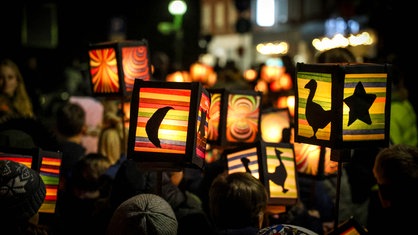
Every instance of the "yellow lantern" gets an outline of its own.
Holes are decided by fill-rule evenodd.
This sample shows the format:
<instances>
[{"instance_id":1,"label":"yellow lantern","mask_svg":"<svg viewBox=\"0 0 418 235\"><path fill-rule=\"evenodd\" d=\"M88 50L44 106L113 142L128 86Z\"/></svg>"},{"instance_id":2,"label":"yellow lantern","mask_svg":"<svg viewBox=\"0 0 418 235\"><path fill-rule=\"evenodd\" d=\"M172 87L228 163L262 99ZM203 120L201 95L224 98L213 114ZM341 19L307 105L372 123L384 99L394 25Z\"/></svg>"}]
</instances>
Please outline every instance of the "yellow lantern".
<instances>
[{"instance_id":1,"label":"yellow lantern","mask_svg":"<svg viewBox=\"0 0 418 235\"><path fill-rule=\"evenodd\" d=\"M295 120L295 141L338 149L373 146L387 146L389 142L389 127L391 84L391 66L387 64L371 64L367 63L351 64L310 64L298 63L297 68Z\"/></svg>"}]
</instances>

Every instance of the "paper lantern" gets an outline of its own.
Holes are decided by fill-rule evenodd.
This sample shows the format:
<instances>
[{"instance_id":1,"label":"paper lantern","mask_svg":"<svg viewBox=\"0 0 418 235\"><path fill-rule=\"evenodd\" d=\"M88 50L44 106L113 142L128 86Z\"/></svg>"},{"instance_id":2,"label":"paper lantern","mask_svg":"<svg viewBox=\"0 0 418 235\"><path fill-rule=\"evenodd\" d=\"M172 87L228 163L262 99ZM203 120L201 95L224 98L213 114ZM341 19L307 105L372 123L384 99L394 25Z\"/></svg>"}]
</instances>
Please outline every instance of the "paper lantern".
<instances>
[{"instance_id":1,"label":"paper lantern","mask_svg":"<svg viewBox=\"0 0 418 235\"><path fill-rule=\"evenodd\" d=\"M140 166L147 168L166 169L180 169L184 167L193 167L202 168L205 162L205 156L208 127L210 100L210 96L207 90L203 88L202 84L198 82L175 82L145 81L137 79L134 84L134 88L131 99L130 120L128 142L128 158L138 161Z\"/></svg>"},{"instance_id":2,"label":"paper lantern","mask_svg":"<svg viewBox=\"0 0 418 235\"><path fill-rule=\"evenodd\" d=\"M37 171L39 164L37 161L38 157L38 148L23 148L5 147L1 146L3 147L0 147L0 160L9 160L21 163L29 168L33 169Z\"/></svg>"},{"instance_id":3,"label":"paper lantern","mask_svg":"<svg viewBox=\"0 0 418 235\"><path fill-rule=\"evenodd\" d=\"M118 97L122 97L131 93L135 79L150 80L151 78L151 67L147 40L143 39L138 41L124 41L106 42L90 45L88 53L89 57L89 72L92 91L93 95L97 96Z\"/></svg>"},{"instance_id":4,"label":"paper lantern","mask_svg":"<svg viewBox=\"0 0 418 235\"><path fill-rule=\"evenodd\" d=\"M207 89L211 95L212 101L210 113L211 113L210 128L210 142L222 146L236 146L244 144L253 143L257 142L260 138L260 125L261 115L262 93L249 90L213 89Z\"/></svg>"},{"instance_id":5,"label":"paper lantern","mask_svg":"<svg viewBox=\"0 0 418 235\"><path fill-rule=\"evenodd\" d=\"M295 134L295 141L338 149L374 146L389 146L389 127L391 84L391 66L387 64L358 63L354 64L311 64L297 63Z\"/></svg>"},{"instance_id":6,"label":"paper lantern","mask_svg":"<svg viewBox=\"0 0 418 235\"><path fill-rule=\"evenodd\" d=\"M210 94L211 98L211 103L209 111L209 115L210 117L208 125L208 134L207 143L215 145L220 146L222 141L221 136L224 129L222 125L226 124L221 121L225 114L226 110L222 110L227 106L224 105L225 101L225 89L207 89Z\"/></svg>"},{"instance_id":7,"label":"paper lantern","mask_svg":"<svg viewBox=\"0 0 418 235\"><path fill-rule=\"evenodd\" d=\"M40 149L39 156L41 160L39 170L40 175L44 182L46 187L46 196L43 203L40 208L38 212L49 213L55 213L56 209L56 205L58 197L58 193L60 189L60 180L61 176L60 172L60 168L62 160L62 152L47 151Z\"/></svg>"},{"instance_id":8,"label":"paper lantern","mask_svg":"<svg viewBox=\"0 0 418 235\"><path fill-rule=\"evenodd\" d=\"M264 184L268 192L269 198L269 204L278 205L294 205L297 201L299 193L296 174L295 155L293 145L286 143L269 143L262 141L258 141L258 142L244 146L237 147L237 148L224 150L222 157L227 163L228 174L236 172L246 172L250 173Z\"/></svg>"},{"instance_id":9,"label":"paper lantern","mask_svg":"<svg viewBox=\"0 0 418 235\"><path fill-rule=\"evenodd\" d=\"M61 176L60 172L60 168L62 159L62 152L48 151L38 148L16 148L0 147L0 160L10 160L21 163L34 170L39 173L46 187L46 195L44 200L39 210L40 213L54 214L56 211L56 205L58 197L59 188Z\"/></svg>"}]
</instances>

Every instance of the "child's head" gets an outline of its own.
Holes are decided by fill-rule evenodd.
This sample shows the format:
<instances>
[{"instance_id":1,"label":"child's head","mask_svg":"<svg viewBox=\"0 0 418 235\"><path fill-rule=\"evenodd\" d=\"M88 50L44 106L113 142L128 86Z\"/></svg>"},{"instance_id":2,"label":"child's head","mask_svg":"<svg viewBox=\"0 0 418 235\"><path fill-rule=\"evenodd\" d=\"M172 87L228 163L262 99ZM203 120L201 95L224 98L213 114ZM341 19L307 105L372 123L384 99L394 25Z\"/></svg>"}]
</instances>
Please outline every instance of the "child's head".
<instances>
[{"instance_id":1,"label":"child's head","mask_svg":"<svg viewBox=\"0 0 418 235\"><path fill-rule=\"evenodd\" d=\"M64 137L72 137L84 133L86 129L86 112L79 104L67 102L58 108L56 115L56 120L57 132Z\"/></svg>"},{"instance_id":2,"label":"child's head","mask_svg":"<svg viewBox=\"0 0 418 235\"><path fill-rule=\"evenodd\" d=\"M260 228L262 224L262 219L267 206L268 198L267 192L263 184L257 179L249 173L243 172L235 172L237 173L225 174L221 174L216 177L211 186L209 193L209 204L210 214L216 226L221 229L226 229L241 228L250 226Z\"/></svg>"}]
</instances>

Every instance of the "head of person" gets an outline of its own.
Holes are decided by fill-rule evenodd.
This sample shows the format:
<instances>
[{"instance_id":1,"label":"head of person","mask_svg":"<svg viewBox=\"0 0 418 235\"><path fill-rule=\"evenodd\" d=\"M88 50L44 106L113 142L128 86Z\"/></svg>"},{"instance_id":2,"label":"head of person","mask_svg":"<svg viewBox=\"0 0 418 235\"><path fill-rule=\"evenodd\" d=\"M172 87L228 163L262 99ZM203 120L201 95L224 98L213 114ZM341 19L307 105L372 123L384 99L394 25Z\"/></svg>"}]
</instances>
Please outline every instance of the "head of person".
<instances>
[{"instance_id":1,"label":"head of person","mask_svg":"<svg viewBox=\"0 0 418 235\"><path fill-rule=\"evenodd\" d=\"M74 195L79 198L84 199L98 198L101 194L102 187L105 182L105 172L107 171L111 164L108 158L99 153L89 153L78 161L75 165L72 171L72 176L70 179L70 186Z\"/></svg>"},{"instance_id":2,"label":"head of person","mask_svg":"<svg viewBox=\"0 0 418 235\"><path fill-rule=\"evenodd\" d=\"M23 78L18 67L12 60L8 59L3 59L0 63L0 84L1 92L6 95L13 97L19 87L20 90L24 82Z\"/></svg>"},{"instance_id":3,"label":"head of person","mask_svg":"<svg viewBox=\"0 0 418 235\"><path fill-rule=\"evenodd\" d=\"M382 206L386 208L390 207L395 208L418 208L416 200L418 196L418 148L401 144L397 144L383 149L377 154L373 169L373 173L379 187L379 195Z\"/></svg>"},{"instance_id":4,"label":"head of person","mask_svg":"<svg viewBox=\"0 0 418 235\"><path fill-rule=\"evenodd\" d=\"M209 212L214 224L217 229L236 229L248 227L252 227L261 228L268 200L268 195L264 186L260 181L249 173L243 172L236 172L229 174L223 173L217 176L212 183L209 192Z\"/></svg>"},{"instance_id":5,"label":"head of person","mask_svg":"<svg viewBox=\"0 0 418 235\"><path fill-rule=\"evenodd\" d=\"M12 99L12 104L17 111L19 115L29 116L33 116L33 108L28 94L26 88L23 77L16 63L10 59L6 58L0 61L0 94L1 94Z\"/></svg>"},{"instance_id":6,"label":"head of person","mask_svg":"<svg viewBox=\"0 0 418 235\"><path fill-rule=\"evenodd\" d=\"M162 235L177 235L178 223L175 214L170 204L161 197L155 194L138 194L124 201L114 212L109 223L107 230L107 235L125 234L128 235L145 235L149 234Z\"/></svg>"},{"instance_id":7,"label":"head of person","mask_svg":"<svg viewBox=\"0 0 418 235\"><path fill-rule=\"evenodd\" d=\"M316 62L319 63L355 63L356 59L354 55L349 49L345 48L332 48L334 49L327 50L320 53L316 56Z\"/></svg>"},{"instance_id":8,"label":"head of person","mask_svg":"<svg viewBox=\"0 0 418 235\"><path fill-rule=\"evenodd\" d=\"M68 102L65 103L59 107L56 113L56 127L59 134L66 138L71 137L82 134L86 131L86 112L79 104Z\"/></svg>"},{"instance_id":9,"label":"head of person","mask_svg":"<svg viewBox=\"0 0 418 235\"><path fill-rule=\"evenodd\" d=\"M46 187L39 173L20 163L9 160L0 160L0 223L2 227L2 232L6 226L10 229L19 227L23 230L28 223L37 224L39 219L39 215L38 212L46 196Z\"/></svg>"}]
</instances>

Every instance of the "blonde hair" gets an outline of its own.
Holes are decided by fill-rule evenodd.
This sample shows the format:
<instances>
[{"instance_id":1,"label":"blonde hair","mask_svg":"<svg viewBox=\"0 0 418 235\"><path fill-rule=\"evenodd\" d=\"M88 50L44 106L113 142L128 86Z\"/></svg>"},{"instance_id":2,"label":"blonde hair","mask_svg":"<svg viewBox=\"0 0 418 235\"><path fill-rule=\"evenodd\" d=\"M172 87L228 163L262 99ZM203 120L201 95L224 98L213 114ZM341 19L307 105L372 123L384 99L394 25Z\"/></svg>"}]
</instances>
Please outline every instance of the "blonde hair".
<instances>
[{"instance_id":1,"label":"blonde hair","mask_svg":"<svg viewBox=\"0 0 418 235\"><path fill-rule=\"evenodd\" d=\"M114 164L120 159L121 155L125 153L127 142L127 132L123 125L122 117L118 116L118 103L112 100L113 101L103 101L104 109L103 124L101 132L99 136L98 152L107 157L108 157L112 164Z\"/></svg>"},{"instance_id":2,"label":"blonde hair","mask_svg":"<svg viewBox=\"0 0 418 235\"><path fill-rule=\"evenodd\" d=\"M18 85L14 94L12 98L12 103L13 107L18 113L20 115L27 117L32 117L34 116L33 107L32 103L27 92L23 77L16 63L11 60L6 58L0 61L0 67L3 66L7 66L11 68L14 72L16 76L18 83Z\"/></svg>"}]
</instances>

